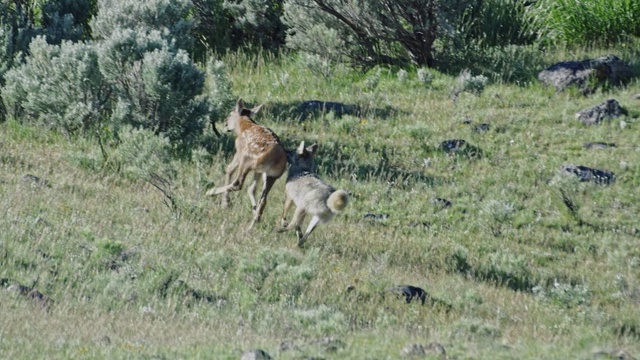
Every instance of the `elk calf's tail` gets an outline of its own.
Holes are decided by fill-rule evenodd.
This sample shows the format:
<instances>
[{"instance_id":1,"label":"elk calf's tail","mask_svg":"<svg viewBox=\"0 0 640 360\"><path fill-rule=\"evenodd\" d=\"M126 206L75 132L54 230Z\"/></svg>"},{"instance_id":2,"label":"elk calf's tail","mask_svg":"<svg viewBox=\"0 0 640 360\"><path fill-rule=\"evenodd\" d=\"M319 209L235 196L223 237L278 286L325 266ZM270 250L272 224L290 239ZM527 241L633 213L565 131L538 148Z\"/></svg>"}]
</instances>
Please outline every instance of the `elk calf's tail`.
<instances>
[{"instance_id":1,"label":"elk calf's tail","mask_svg":"<svg viewBox=\"0 0 640 360\"><path fill-rule=\"evenodd\" d=\"M332 212L336 214L342 212L347 205L349 200L347 192L344 190L337 190L330 194L327 200L327 205Z\"/></svg>"}]
</instances>

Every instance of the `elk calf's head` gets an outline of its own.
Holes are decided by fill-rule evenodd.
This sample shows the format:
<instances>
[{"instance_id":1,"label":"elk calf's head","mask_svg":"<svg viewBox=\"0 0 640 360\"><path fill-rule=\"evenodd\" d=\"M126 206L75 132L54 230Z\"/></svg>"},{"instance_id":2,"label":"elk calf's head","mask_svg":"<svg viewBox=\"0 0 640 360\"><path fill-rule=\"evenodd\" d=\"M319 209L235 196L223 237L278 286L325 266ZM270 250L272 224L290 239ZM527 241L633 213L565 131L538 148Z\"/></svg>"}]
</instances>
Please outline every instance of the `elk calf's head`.
<instances>
[{"instance_id":1,"label":"elk calf's head","mask_svg":"<svg viewBox=\"0 0 640 360\"><path fill-rule=\"evenodd\" d=\"M236 105L224 122L224 131L231 132L229 131L234 131L238 132L238 126L240 122L240 119L245 118L253 122L252 117L260 110L263 105L260 105L250 109L244 107L244 103L242 99L239 99L236 104Z\"/></svg>"}]
</instances>

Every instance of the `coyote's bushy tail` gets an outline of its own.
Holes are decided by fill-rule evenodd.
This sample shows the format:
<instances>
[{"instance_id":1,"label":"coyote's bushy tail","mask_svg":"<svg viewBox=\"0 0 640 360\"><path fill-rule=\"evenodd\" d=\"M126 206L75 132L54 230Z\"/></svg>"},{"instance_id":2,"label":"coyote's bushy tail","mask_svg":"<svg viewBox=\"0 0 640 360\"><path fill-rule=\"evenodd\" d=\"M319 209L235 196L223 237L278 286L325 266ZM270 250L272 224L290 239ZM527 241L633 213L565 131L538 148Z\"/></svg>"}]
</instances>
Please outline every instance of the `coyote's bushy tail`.
<instances>
[{"instance_id":1,"label":"coyote's bushy tail","mask_svg":"<svg viewBox=\"0 0 640 360\"><path fill-rule=\"evenodd\" d=\"M349 200L348 193L344 190L337 190L330 194L327 200L327 205L332 212L336 214L342 212L347 205Z\"/></svg>"}]
</instances>

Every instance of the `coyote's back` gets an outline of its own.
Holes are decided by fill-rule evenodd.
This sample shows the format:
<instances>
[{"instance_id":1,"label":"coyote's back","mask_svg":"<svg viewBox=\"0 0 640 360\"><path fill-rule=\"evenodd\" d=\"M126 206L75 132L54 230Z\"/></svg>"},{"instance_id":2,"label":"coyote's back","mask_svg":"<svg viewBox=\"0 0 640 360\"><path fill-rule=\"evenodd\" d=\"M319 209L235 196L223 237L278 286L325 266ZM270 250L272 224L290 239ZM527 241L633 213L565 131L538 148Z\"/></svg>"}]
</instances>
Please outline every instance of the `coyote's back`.
<instances>
[{"instance_id":1,"label":"coyote's back","mask_svg":"<svg viewBox=\"0 0 640 360\"><path fill-rule=\"evenodd\" d=\"M317 225L330 221L334 215L343 211L348 204L349 198L345 190L338 190L321 180L313 171L313 161L312 156L317 148L315 144L305 149L303 141L297 151L288 153L289 171L285 187L286 193L285 207L281 221L284 230L296 229L299 239L299 246L302 246L305 240ZM296 204L296 210L290 224L286 225L285 217L292 202ZM312 216L306 231L302 234L300 228L307 214Z\"/></svg>"}]
</instances>

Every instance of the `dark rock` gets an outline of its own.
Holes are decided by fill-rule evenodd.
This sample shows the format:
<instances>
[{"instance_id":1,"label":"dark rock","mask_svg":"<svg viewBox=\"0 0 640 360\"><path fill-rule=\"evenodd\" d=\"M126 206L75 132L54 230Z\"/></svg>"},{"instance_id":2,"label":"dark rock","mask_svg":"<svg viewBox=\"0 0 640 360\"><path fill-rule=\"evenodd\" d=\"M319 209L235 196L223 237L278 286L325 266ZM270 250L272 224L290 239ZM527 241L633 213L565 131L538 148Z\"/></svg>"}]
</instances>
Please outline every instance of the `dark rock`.
<instances>
[{"instance_id":1,"label":"dark rock","mask_svg":"<svg viewBox=\"0 0 640 360\"><path fill-rule=\"evenodd\" d=\"M389 216L389 214L378 214L368 213L364 215L363 219L368 220L381 221L386 220Z\"/></svg>"},{"instance_id":2,"label":"dark rock","mask_svg":"<svg viewBox=\"0 0 640 360\"><path fill-rule=\"evenodd\" d=\"M577 175L581 182L591 181L597 184L606 185L613 183L615 180L615 176L612 172L605 170L595 169L584 166L578 166L571 164L566 164L561 168L564 172Z\"/></svg>"},{"instance_id":3,"label":"dark rock","mask_svg":"<svg viewBox=\"0 0 640 360\"><path fill-rule=\"evenodd\" d=\"M53 301L51 298L43 294L36 289L25 286L18 284L14 284L7 287L7 291L12 291L24 296L27 298L32 300L39 304L42 308L47 309L52 305Z\"/></svg>"},{"instance_id":4,"label":"dark rock","mask_svg":"<svg viewBox=\"0 0 640 360\"><path fill-rule=\"evenodd\" d=\"M601 104L591 108L585 109L581 111L576 114L576 118L583 123L589 125L599 124L603 121L619 117L625 113L625 111L615 99L610 99L605 102Z\"/></svg>"},{"instance_id":5,"label":"dark rock","mask_svg":"<svg viewBox=\"0 0 640 360\"><path fill-rule=\"evenodd\" d=\"M279 345L278 350L279 352L294 351L300 351L300 349L292 342L294 341L287 340L285 341L284 341Z\"/></svg>"},{"instance_id":6,"label":"dark rock","mask_svg":"<svg viewBox=\"0 0 640 360\"><path fill-rule=\"evenodd\" d=\"M594 353L594 358L598 359L613 360L613 359L618 360L636 360L637 358L625 350L613 350L611 351L598 351Z\"/></svg>"},{"instance_id":7,"label":"dark rock","mask_svg":"<svg viewBox=\"0 0 640 360\"><path fill-rule=\"evenodd\" d=\"M490 124L488 123L482 123L473 127L473 131L477 132L478 133L484 133L489 131L490 129Z\"/></svg>"},{"instance_id":8,"label":"dark rock","mask_svg":"<svg viewBox=\"0 0 640 360\"><path fill-rule=\"evenodd\" d=\"M401 352L401 356L402 355L406 357L426 357L426 352L423 345L419 344L409 344L402 348Z\"/></svg>"},{"instance_id":9,"label":"dark rock","mask_svg":"<svg viewBox=\"0 0 640 360\"><path fill-rule=\"evenodd\" d=\"M346 347L346 345L342 340L332 337L324 337L314 341L314 344L320 347L326 352L334 352L338 350L339 349Z\"/></svg>"},{"instance_id":10,"label":"dark rock","mask_svg":"<svg viewBox=\"0 0 640 360\"><path fill-rule=\"evenodd\" d=\"M421 288L409 285L401 285L396 287L389 289L389 292L405 298L406 303L410 303L415 300L419 300L423 306L426 301L428 296L425 290Z\"/></svg>"},{"instance_id":11,"label":"dark rock","mask_svg":"<svg viewBox=\"0 0 640 360\"><path fill-rule=\"evenodd\" d=\"M50 184L48 180L44 179L41 178L31 174L26 174L22 176L22 181L30 183L32 186L43 187L50 187Z\"/></svg>"},{"instance_id":12,"label":"dark rock","mask_svg":"<svg viewBox=\"0 0 640 360\"><path fill-rule=\"evenodd\" d=\"M456 152L462 150L467 144L466 140L460 139L449 139L451 140L446 140L440 143L439 148L444 151L447 152Z\"/></svg>"},{"instance_id":13,"label":"dark rock","mask_svg":"<svg viewBox=\"0 0 640 360\"><path fill-rule=\"evenodd\" d=\"M22 295L26 295L31 289L32 288L18 284L14 284L7 287L7 291L14 292L18 293Z\"/></svg>"},{"instance_id":14,"label":"dark rock","mask_svg":"<svg viewBox=\"0 0 640 360\"><path fill-rule=\"evenodd\" d=\"M386 290L390 293L399 297L404 298L405 302L408 304L414 301L419 301L423 305L429 304L429 305L437 308L444 309L447 313L453 309L452 305L440 299L435 298L429 295L424 289L417 287L409 285L400 285Z\"/></svg>"},{"instance_id":15,"label":"dark rock","mask_svg":"<svg viewBox=\"0 0 640 360\"><path fill-rule=\"evenodd\" d=\"M602 149L615 148L617 147L615 143L599 142L588 142L583 144L584 148L589 149Z\"/></svg>"},{"instance_id":16,"label":"dark rock","mask_svg":"<svg viewBox=\"0 0 640 360\"><path fill-rule=\"evenodd\" d=\"M483 153L481 149L468 143L468 142L462 139L452 139L443 141L439 145L439 149L444 152L449 153L466 156L470 158L477 158L482 157Z\"/></svg>"},{"instance_id":17,"label":"dark rock","mask_svg":"<svg viewBox=\"0 0 640 360\"><path fill-rule=\"evenodd\" d=\"M435 204L439 205L446 208L452 206L451 200L450 202L449 200L442 198L436 197L431 200L432 203Z\"/></svg>"},{"instance_id":18,"label":"dark rock","mask_svg":"<svg viewBox=\"0 0 640 360\"><path fill-rule=\"evenodd\" d=\"M589 86L590 83L589 78L595 78L598 84L606 82L616 85L627 83L634 75L630 66L619 58L613 55L609 55L593 59L588 59L581 61L570 61L557 63L539 73L537 78L545 84L555 87L556 91L563 91L567 86L575 85L585 94L591 93L595 88Z\"/></svg>"},{"instance_id":19,"label":"dark rock","mask_svg":"<svg viewBox=\"0 0 640 360\"><path fill-rule=\"evenodd\" d=\"M413 221L408 224L409 227L416 227L420 226L425 228L429 228L433 225L430 223L425 221L421 222L415 221Z\"/></svg>"},{"instance_id":20,"label":"dark rock","mask_svg":"<svg viewBox=\"0 0 640 360\"><path fill-rule=\"evenodd\" d=\"M255 349L257 350L251 350L246 352L242 354L241 360L273 360L273 359L268 353L263 350L259 349Z\"/></svg>"},{"instance_id":21,"label":"dark rock","mask_svg":"<svg viewBox=\"0 0 640 360\"><path fill-rule=\"evenodd\" d=\"M438 343L431 343L426 345L418 344L410 344L404 347L401 351L401 355L408 357L432 357L437 356L441 359L445 360L447 357L446 352L444 346Z\"/></svg>"},{"instance_id":22,"label":"dark rock","mask_svg":"<svg viewBox=\"0 0 640 360\"><path fill-rule=\"evenodd\" d=\"M98 344L104 346L108 346L112 344L110 337L105 335L99 338L96 338L95 341Z\"/></svg>"}]
</instances>

